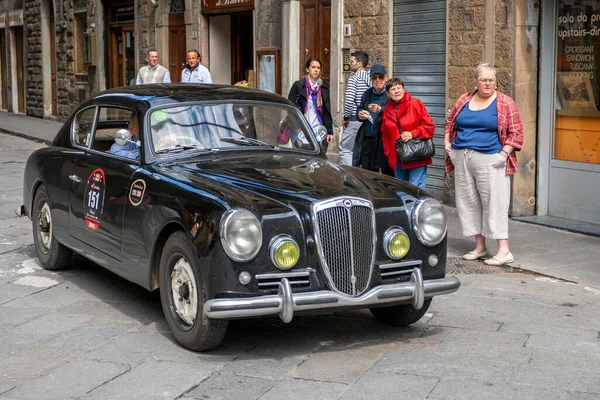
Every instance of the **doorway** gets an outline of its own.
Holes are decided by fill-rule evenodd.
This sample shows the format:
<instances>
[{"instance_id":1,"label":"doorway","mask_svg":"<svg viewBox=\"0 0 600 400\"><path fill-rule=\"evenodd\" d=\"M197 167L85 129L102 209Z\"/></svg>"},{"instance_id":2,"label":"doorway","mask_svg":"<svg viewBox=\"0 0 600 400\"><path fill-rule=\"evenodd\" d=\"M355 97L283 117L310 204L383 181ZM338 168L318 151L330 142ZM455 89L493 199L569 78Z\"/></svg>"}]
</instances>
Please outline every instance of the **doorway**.
<instances>
[{"instance_id":1,"label":"doorway","mask_svg":"<svg viewBox=\"0 0 600 400\"><path fill-rule=\"evenodd\" d=\"M600 186L600 88L598 77L600 66L595 62L600 56L600 39L595 35L565 36L564 32L571 28L569 16L585 17L580 30L593 29L592 16L600 14L600 4L594 0L583 0L574 3L566 0L558 0L554 6L541 9L541 37L547 38L540 46L540 82L548 83L540 85L538 127L539 153L537 214L600 225L600 198L597 193Z\"/></svg>"},{"instance_id":2,"label":"doorway","mask_svg":"<svg viewBox=\"0 0 600 400\"><path fill-rule=\"evenodd\" d=\"M124 86L134 83L137 73L135 66L135 49L134 20L134 11L133 2L128 2L124 4L114 4L109 7L108 14L109 25L108 40L108 66L109 88Z\"/></svg>"},{"instance_id":3,"label":"doorway","mask_svg":"<svg viewBox=\"0 0 600 400\"><path fill-rule=\"evenodd\" d=\"M17 108L13 110L19 113L25 113L25 87L24 64L24 51L23 28L20 26L11 29L11 44L14 45L13 57L15 64L11 69L13 70L13 101L14 99L13 108L15 103Z\"/></svg>"},{"instance_id":4,"label":"doorway","mask_svg":"<svg viewBox=\"0 0 600 400\"><path fill-rule=\"evenodd\" d=\"M306 71L305 63L310 58L315 57L322 61L321 78L329 84L330 72L330 60L331 52L330 48L331 38L331 0L301 0L300 23L301 28L300 49L300 76L305 75Z\"/></svg>"},{"instance_id":5,"label":"doorway","mask_svg":"<svg viewBox=\"0 0 600 400\"><path fill-rule=\"evenodd\" d=\"M0 70L1 80L0 78L1 86L1 110L8 110L8 99L7 76L7 70L6 49L7 51L6 42L6 33L5 29L0 29Z\"/></svg>"},{"instance_id":6,"label":"doorway","mask_svg":"<svg viewBox=\"0 0 600 400\"><path fill-rule=\"evenodd\" d=\"M253 81L254 55L254 42L253 19L252 10L242 12L210 16L209 21L209 31L210 67L213 82L223 84L234 84L244 80Z\"/></svg>"},{"instance_id":7,"label":"doorway","mask_svg":"<svg viewBox=\"0 0 600 400\"><path fill-rule=\"evenodd\" d=\"M186 58L186 26L184 20L184 12L178 13L169 13L169 70L171 78L171 82L180 82L181 73L187 61Z\"/></svg>"},{"instance_id":8,"label":"doorway","mask_svg":"<svg viewBox=\"0 0 600 400\"><path fill-rule=\"evenodd\" d=\"M241 81L253 79L247 75L253 74L254 62L253 18L252 11L231 14L231 36L232 40L231 47L231 83L234 84Z\"/></svg>"}]
</instances>

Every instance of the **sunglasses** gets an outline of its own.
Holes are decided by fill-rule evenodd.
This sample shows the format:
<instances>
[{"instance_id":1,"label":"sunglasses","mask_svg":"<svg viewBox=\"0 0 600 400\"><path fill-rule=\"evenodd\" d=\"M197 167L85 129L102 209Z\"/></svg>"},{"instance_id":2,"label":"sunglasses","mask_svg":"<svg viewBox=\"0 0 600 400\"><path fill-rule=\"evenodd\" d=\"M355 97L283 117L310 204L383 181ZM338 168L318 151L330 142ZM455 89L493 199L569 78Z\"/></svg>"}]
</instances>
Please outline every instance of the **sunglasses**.
<instances>
[{"instance_id":1,"label":"sunglasses","mask_svg":"<svg viewBox=\"0 0 600 400\"><path fill-rule=\"evenodd\" d=\"M376 75L372 75L371 78L373 80L384 80L386 76L377 74Z\"/></svg>"}]
</instances>

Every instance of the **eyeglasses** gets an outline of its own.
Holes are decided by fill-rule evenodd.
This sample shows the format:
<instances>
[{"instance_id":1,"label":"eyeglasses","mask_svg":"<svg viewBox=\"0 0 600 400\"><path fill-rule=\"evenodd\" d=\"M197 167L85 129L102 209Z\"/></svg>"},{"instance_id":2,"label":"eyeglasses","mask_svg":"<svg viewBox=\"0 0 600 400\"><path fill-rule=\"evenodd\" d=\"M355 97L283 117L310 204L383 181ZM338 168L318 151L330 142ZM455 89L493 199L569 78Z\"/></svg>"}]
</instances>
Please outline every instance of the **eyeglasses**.
<instances>
[{"instance_id":1,"label":"eyeglasses","mask_svg":"<svg viewBox=\"0 0 600 400\"><path fill-rule=\"evenodd\" d=\"M375 75L371 76L371 79L374 80L384 80L385 78L385 76L381 75Z\"/></svg>"},{"instance_id":2,"label":"eyeglasses","mask_svg":"<svg viewBox=\"0 0 600 400\"><path fill-rule=\"evenodd\" d=\"M479 82L483 84L492 84L496 82L496 79L478 79Z\"/></svg>"}]
</instances>

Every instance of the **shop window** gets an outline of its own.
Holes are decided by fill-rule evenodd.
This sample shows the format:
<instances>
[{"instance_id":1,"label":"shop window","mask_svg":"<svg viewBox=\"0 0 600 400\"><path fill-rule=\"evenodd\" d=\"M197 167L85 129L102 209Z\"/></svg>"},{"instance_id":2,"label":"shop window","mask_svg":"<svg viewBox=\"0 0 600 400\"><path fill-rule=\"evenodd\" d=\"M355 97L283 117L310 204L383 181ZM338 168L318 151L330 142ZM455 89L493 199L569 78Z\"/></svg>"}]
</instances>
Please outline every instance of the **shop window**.
<instances>
[{"instance_id":1,"label":"shop window","mask_svg":"<svg viewBox=\"0 0 600 400\"><path fill-rule=\"evenodd\" d=\"M555 159L600 164L600 93L599 80L600 67L597 62L600 57L600 3L596 0L583 0L575 2L567 0L558 0L557 65L556 119L553 150Z\"/></svg>"},{"instance_id":2,"label":"shop window","mask_svg":"<svg viewBox=\"0 0 600 400\"><path fill-rule=\"evenodd\" d=\"M90 39L87 33L87 12L84 11L75 13L75 39L74 43L75 51L75 73L82 74L87 73L87 63L89 63L91 58L90 49Z\"/></svg>"}]
</instances>

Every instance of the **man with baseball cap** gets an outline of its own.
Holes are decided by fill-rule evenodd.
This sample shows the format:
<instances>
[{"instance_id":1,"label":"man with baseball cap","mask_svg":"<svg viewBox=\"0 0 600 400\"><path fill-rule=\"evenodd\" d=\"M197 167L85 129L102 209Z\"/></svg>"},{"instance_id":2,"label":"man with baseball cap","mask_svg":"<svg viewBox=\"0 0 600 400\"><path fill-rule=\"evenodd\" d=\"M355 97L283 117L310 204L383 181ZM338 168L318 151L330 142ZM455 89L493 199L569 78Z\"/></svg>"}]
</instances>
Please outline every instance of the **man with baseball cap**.
<instances>
[{"instance_id":1,"label":"man with baseball cap","mask_svg":"<svg viewBox=\"0 0 600 400\"><path fill-rule=\"evenodd\" d=\"M358 164L356 165L369 170L382 173L390 176L394 176L394 171L389 165L383 149L381 129L383 110L389 99L385 89L387 81L387 75L385 67L380 64L374 64L370 70L370 76L372 87L364 92L357 113L357 119L363 123L359 130L354 149L354 158Z\"/></svg>"}]
</instances>

